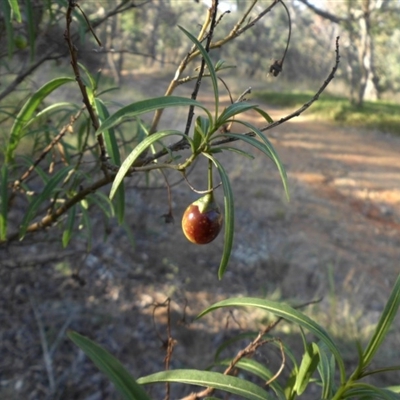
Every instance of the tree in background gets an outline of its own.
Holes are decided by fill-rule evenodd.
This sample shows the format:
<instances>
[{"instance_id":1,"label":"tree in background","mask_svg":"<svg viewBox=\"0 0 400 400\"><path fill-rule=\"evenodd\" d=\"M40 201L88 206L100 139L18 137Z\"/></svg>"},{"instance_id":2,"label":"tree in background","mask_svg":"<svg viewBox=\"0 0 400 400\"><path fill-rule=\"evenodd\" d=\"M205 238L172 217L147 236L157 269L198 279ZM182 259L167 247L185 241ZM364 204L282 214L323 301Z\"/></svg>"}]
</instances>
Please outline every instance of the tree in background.
<instances>
[{"instance_id":1,"label":"tree in background","mask_svg":"<svg viewBox=\"0 0 400 400\"><path fill-rule=\"evenodd\" d=\"M399 21L399 12L398 3L386 0L371 0L334 2L328 1L316 3L312 3L307 0L297 0L314 13L320 17L340 26L346 35L344 39L345 57L347 65L347 79L350 85L350 96L353 103L360 106L364 100L378 100L383 90L389 88L388 81L383 85L384 78L380 75L385 75L387 71L387 64L386 57L383 57L384 49L388 43L384 40L385 44L383 47L382 37L387 37L387 30L389 25L393 26L392 21L397 19L397 25ZM379 43L379 50L376 48Z\"/></svg>"}]
</instances>

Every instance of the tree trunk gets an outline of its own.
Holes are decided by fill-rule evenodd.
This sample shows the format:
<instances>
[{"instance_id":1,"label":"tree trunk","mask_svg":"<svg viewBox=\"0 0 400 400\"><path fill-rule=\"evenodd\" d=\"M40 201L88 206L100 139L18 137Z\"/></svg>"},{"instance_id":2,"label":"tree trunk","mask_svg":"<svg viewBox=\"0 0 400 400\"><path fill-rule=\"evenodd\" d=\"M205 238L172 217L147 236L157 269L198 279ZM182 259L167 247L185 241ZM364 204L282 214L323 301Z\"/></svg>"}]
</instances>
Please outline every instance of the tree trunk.
<instances>
[{"instance_id":1,"label":"tree trunk","mask_svg":"<svg viewBox=\"0 0 400 400\"><path fill-rule=\"evenodd\" d=\"M373 40L371 34L370 19L369 0L364 3L365 8L362 16L359 20L360 34L359 60L361 71L361 77L358 95L357 104L361 106L364 100L379 100L379 79L376 73L374 61L374 51Z\"/></svg>"}]
</instances>

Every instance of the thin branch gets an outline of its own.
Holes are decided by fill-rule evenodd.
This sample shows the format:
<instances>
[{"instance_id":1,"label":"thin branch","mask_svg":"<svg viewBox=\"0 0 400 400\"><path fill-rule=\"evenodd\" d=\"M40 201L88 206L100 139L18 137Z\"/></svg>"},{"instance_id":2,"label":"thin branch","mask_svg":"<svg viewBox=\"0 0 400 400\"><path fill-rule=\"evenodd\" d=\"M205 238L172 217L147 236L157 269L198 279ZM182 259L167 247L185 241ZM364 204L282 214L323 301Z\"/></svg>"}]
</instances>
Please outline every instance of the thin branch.
<instances>
[{"instance_id":1,"label":"thin branch","mask_svg":"<svg viewBox=\"0 0 400 400\"><path fill-rule=\"evenodd\" d=\"M54 56L55 49L51 48L44 55L28 68L25 71L21 71L16 77L0 94L0 101L7 96L12 93L13 93L17 86L21 83L39 67L45 62L52 60L57 60L66 56L68 52L63 52ZM96 28L104 22L110 17L125 11L130 8L136 7L140 7L146 4L152 0L148 0L138 5L133 3L122 9L121 7L127 2L123 1L112 10L106 14L101 18L92 23L91 27ZM72 36L72 41L79 37L80 33L78 32ZM86 33L91 29L86 28Z\"/></svg>"},{"instance_id":2,"label":"thin branch","mask_svg":"<svg viewBox=\"0 0 400 400\"><path fill-rule=\"evenodd\" d=\"M339 23L348 21L348 19L346 18L340 17L338 16L323 10L308 2L308 0L298 0L305 5L316 14L335 23L339 24Z\"/></svg>"},{"instance_id":3,"label":"thin branch","mask_svg":"<svg viewBox=\"0 0 400 400\"><path fill-rule=\"evenodd\" d=\"M72 21L72 13L75 7L78 7L76 2L73 0L69 0L69 3L66 15L66 29L64 35L70 53L71 63L75 76L77 82L83 97L83 101L89 114L94 129L96 132L100 125L98 117L93 108L91 102L87 93L86 87L81 78L79 68L76 48L74 45L70 29ZM101 161L105 161L107 156L106 152L104 140L102 135L97 135L97 140L99 145L100 151L100 155ZM108 169L104 168L104 173L107 174L107 170ZM92 27L88 28L92 31ZM87 19L86 17L86 21L89 22Z\"/></svg>"},{"instance_id":4,"label":"thin branch","mask_svg":"<svg viewBox=\"0 0 400 400\"><path fill-rule=\"evenodd\" d=\"M82 107L75 115L70 117L70 122L63 127L60 131L57 136L54 137L50 144L47 145L40 155L35 161L27 170L26 172L21 175L21 177L14 182L13 187L15 189L19 187L21 183L29 177L32 172L36 167L44 158L51 150L64 136L71 128L82 113L86 107Z\"/></svg>"},{"instance_id":5,"label":"thin branch","mask_svg":"<svg viewBox=\"0 0 400 400\"><path fill-rule=\"evenodd\" d=\"M331 72L320 88L312 98L306 103L298 109L292 113L264 127L260 128L261 131L266 131L276 127L293 118L301 115L305 111L316 101L317 101L322 92L323 92L334 77L338 67L340 61L339 44L339 35L336 39L336 57L335 64ZM236 141L237 139L230 138L228 139L224 139L214 142L213 145L216 146L227 143ZM242 135L254 136L254 132L247 132Z\"/></svg>"},{"instance_id":6,"label":"thin branch","mask_svg":"<svg viewBox=\"0 0 400 400\"><path fill-rule=\"evenodd\" d=\"M258 0L253 0L252 4L248 8L243 18L239 21L228 35L224 38L214 43L211 41L209 50L221 47L227 43L233 40L255 25L258 21L271 11L274 6L279 3L280 0L273 0L272 4L263 11L255 18L244 27L240 28L243 24L245 19L249 14ZM191 61L200 55L200 51L195 49L194 45L191 50L181 62L165 93L165 97L171 95L179 84L183 72ZM160 109L155 112L150 130L149 129L150 134L155 133L160 120L163 113L164 109ZM201 32L198 37L200 41L203 34L210 21L210 16L208 15L205 22L202 27Z\"/></svg>"},{"instance_id":7,"label":"thin branch","mask_svg":"<svg viewBox=\"0 0 400 400\"><path fill-rule=\"evenodd\" d=\"M182 173L185 181L192 191L198 194L200 194L204 195L212 192L223 184L221 182L215 186L206 190L198 190L193 187L189 181L185 172L185 170L183 170Z\"/></svg>"},{"instance_id":8,"label":"thin branch","mask_svg":"<svg viewBox=\"0 0 400 400\"><path fill-rule=\"evenodd\" d=\"M208 53L210 50L210 46L216 24L216 18L218 7L218 0L213 0L212 5L210 8L210 14L211 18L210 27L209 33L208 33L206 42L205 49ZM201 84L205 68L206 63L204 58L202 58L198 76L193 93L192 92L191 99L196 100ZM188 136L190 128L191 127L194 114L194 106L190 106L189 109L188 116L184 133Z\"/></svg>"}]
</instances>

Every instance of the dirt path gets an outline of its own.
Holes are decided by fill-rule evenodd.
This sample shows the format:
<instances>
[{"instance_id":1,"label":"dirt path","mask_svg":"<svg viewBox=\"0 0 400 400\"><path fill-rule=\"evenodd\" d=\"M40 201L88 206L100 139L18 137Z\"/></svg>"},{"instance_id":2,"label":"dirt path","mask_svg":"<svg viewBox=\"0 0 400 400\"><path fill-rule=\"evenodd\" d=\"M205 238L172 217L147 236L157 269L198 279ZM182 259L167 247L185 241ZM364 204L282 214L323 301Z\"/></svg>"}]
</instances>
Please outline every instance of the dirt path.
<instances>
[{"instance_id":1,"label":"dirt path","mask_svg":"<svg viewBox=\"0 0 400 400\"><path fill-rule=\"evenodd\" d=\"M339 289L346 289L367 307L375 308L383 300L400 270L400 139L383 134L330 125L301 117L281 127L272 133L276 147L287 166L288 173L292 183L292 200L287 209L292 216L287 223L291 232L290 236L296 237L296 230L302 237L300 257L305 256L304 267L308 270L307 264L313 252L317 255L319 268L333 265Z\"/></svg>"}]
</instances>

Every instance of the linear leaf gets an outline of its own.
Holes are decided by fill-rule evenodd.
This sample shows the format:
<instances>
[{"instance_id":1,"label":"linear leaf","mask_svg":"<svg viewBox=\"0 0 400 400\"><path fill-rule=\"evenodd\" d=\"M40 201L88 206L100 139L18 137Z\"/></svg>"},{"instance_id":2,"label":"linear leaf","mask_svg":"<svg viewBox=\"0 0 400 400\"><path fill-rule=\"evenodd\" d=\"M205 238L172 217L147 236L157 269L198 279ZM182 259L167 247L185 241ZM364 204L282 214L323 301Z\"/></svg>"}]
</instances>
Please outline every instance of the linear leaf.
<instances>
[{"instance_id":1,"label":"linear leaf","mask_svg":"<svg viewBox=\"0 0 400 400\"><path fill-rule=\"evenodd\" d=\"M4 21L5 26L6 30L7 45L8 57L11 58L14 48L14 31L12 23L12 19L11 17L12 11L10 5L11 4L7 1L2 0L1 2L0 0L0 9L5 17L2 19L2 23Z\"/></svg>"},{"instance_id":2,"label":"linear leaf","mask_svg":"<svg viewBox=\"0 0 400 400\"><path fill-rule=\"evenodd\" d=\"M72 236L75 221L76 213L76 206L74 206L69 210L67 220L65 225L65 229L62 236L62 244L65 249L68 245Z\"/></svg>"},{"instance_id":3,"label":"linear leaf","mask_svg":"<svg viewBox=\"0 0 400 400\"><path fill-rule=\"evenodd\" d=\"M222 125L228 120L235 115L239 114L252 109L254 109L258 106L243 102L238 102L240 103L234 103L230 105L222 112L217 121L217 125L220 126Z\"/></svg>"},{"instance_id":4,"label":"linear leaf","mask_svg":"<svg viewBox=\"0 0 400 400\"><path fill-rule=\"evenodd\" d=\"M44 85L29 98L17 115L11 130L9 142L6 151L6 158L5 162L8 163L12 162L14 158L14 153L22 137L24 125L31 119L33 114L39 105L43 100L46 97L56 89L64 84L75 81L73 78L65 77L60 77L48 82Z\"/></svg>"},{"instance_id":5,"label":"linear leaf","mask_svg":"<svg viewBox=\"0 0 400 400\"><path fill-rule=\"evenodd\" d=\"M114 129L110 128L103 131L103 135L107 151L110 156L113 163L117 165L121 164L119 148L116 139ZM110 115L107 108L102 100L96 97L95 102L95 107L101 123L111 116Z\"/></svg>"},{"instance_id":6,"label":"linear leaf","mask_svg":"<svg viewBox=\"0 0 400 400\"><path fill-rule=\"evenodd\" d=\"M141 154L154 143L166 137L171 136L181 136L187 139L191 144L191 139L185 135L181 132L174 130L164 131L158 132L147 137L135 147L133 151L129 154L122 164L113 182L109 197L112 199L115 195L118 188L131 167Z\"/></svg>"},{"instance_id":7,"label":"linear leaf","mask_svg":"<svg viewBox=\"0 0 400 400\"><path fill-rule=\"evenodd\" d=\"M319 363L319 354L315 343L310 343L306 348L305 354L303 355L301 363L296 377L296 381L293 389L299 396L303 393L307 387L309 382Z\"/></svg>"},{"instance_id":8,"label":"linear leaf","mask_svg":"<svg viewBox=\"0 0 400 400\"><path fill-rule=\"evenodd\" d=\"M28 128L29 126L40 118L44 117L48 114L55 112L61 109L66 111L68 109L77 110L78 106L74 103L70 102L58 102L60 103L55 103L45 108L39 112L33 117L24 125L24 129Z\"/></svg>"},{"instance_id":9,"label":"linear leaf","mask_svg":"<svg viewBox=\"0 0 400 400\"><path fill-rule=\"evenodd\" d=\"M93 237L92 232L92 226L87 203L86 199L83 199L80 203L80 208L82 215L82 222L81 226L84 227L87 233L87 249L88 253L91 250L92 246L92 241Z\"/></svg>"},{"instance_id":10,"label":"linear leaf","mask_svg":"<svg viewBox=\"0 0 400 400\"><path fill-rule=\"evenodd\" d=\"M243 156L250 159L254 159L255 157L247 152L242 150L235 147L225 146L219 146L217 147L213 147L210 152L213 152L230 151Z\"/></svg>"},{"instance_id":11,"label":"linear leaf","mask_svg":"<svg viewBox=\"0 0 400 400\"><path fill-rule=\"evenodd\" d=\"M205 139L209 130L210 124L210 120L202 116L200 116L196 118L193 136L193 145L195 150L197 150L201 144Z\"/></svg>"},{"instance_id":12,"label":"linear leaf","mask_svg":"<svg viewBox=\"0 0 400 400\"><path fill-rule=\"evenodd\" d=\"M375 386L364 383L356 382L357 383L352 383L351 387L343 394L341 398L346 399L347 397L351 399L355 397L359 399L371 399L378 400L376 399L389 400L399 400L399 396L395 392L388 390L379 388Z\"/></svg>"},{"instance_id":13,"label":"linear leaf","mask_svg":"<svg viewBox=\"0 0 400 400\"><path fill-rule=\"evenodd\" d=\"M289 191L286 171L281 161L279 156L274 148L272 144L262 132L256 127L252 124L245 121L240 120L236 120L236 123L242 124L252 130L256 136L260 138L265 145L265 147L269 149L270 156L274 162L279 172L288 201L289 199ZM224 135L229 135L228 133ZM241 135L244 136L246 135Z\"/></svg>"},{"instance_id":14,"label":"linear leaf","mask_svg":"<svg viewBox=\"0 0 400 400\"><path fill-rule=\"evenodd\" d=\"M273 160L272 155L269 149L261 142L253 137L241 134L230 133L226 133L220 136L221 137L222 136L232 138L237 140L241 140L247 143L256 148L262 152L266 155L272 160Z\"/></svg>"},{"instance_id":15,"label":"linear leaf","mask_svg":"<svg viewBox=\"0 0 400 400\"><path fill-rule=\"evenodd\" d=\"M213 64L209 55L206 50L200 42L189 32L183 27L178 25L178 28L182 30L186 35L195 45L201 54L206 64L209 71L213 87L215 104L215 119L217 119L219 104L219 93L217 77L214 68Z\"/></svg>"},{"instance_id":16,"label":"linear leaf","mask_svg":"<svg viewBox=\"0 0 400 400\"><path fill-rule=\"evenodd\" d=\"M275 375L271 371L262 364L255 360L248 358L243 358L235 364L235 367L239 368L243 370L251 373L259 377L265 381L265 382L272 378ZM276 380L273 380L269 385L273 390L279 399L286 400L284 393L282 388ZM215 364L218 365L229 366L233 359L225 359L227 360L222 360Z\"/></svg>"},{"instance_id":17,"label":"linear leaf","mask_svg":"<svg viewBox=\"0 0 400 400\"><path fill-rule=\"evenodd\" d=\"M243 380L239 378L222 374L217 372L204 371L187 369L181 370L172 370L160 372L144 377L139 378L137 382L141 384L146 384L164 382L174 382L213 388L221 390L244 397L250 400L268 400L273 398L270 394L260 387L248 381Z\"/></svg>"},{"instance_id":18,"label":"linear leaf","mask_svg":"<svg viewBox=\"0 0 400 400\"><path fill-rule=\"evenodd\" d=\"M120 165L121 163L120 154L118 144L116 138L114 129L112 128L103 131L103 136L107 151L111 158L112 162L116 165ZM123 222L125 213L125 192L123 180L115 193L114 201L115 211L119 225ZM100 122L106 120L110 115L107 108L102 100L98 98L95 98L95 107L100 120Z\"/></svg>"},{"instance_id":19,"label":"linear leaf","mask_svg":"<svg viewBox=\"0 0 400 400\"><path fill-rule=\"evenodd\" d=\"M321 378L322 384L322 389L321 400L328 400L332 398L332 394L334 386L335 362L333 355L326 345L326 344L320 341L316 344L319 355L320 362L318 365L318 371Z\"/></svg>"},{"instance_id":20,"label":"linear leaf","mask_svg":"<svg viewBox=\"0 0 400 400\"><path fill-rule=\"evenodd\" d=\"M87 200L99 207L107 219L108 218L112 218L115 214L115 212L113 204L108 197L100 191L98 191L86 197Z\"/></svg>"},{"instance_id":21,"label":"linear leaf","mask_svg":"<svg viewBox=\"0 0 400 400\"><path fill-rule=\"evenodd\" d=\"M220 162L214 157L208 154L204 154L207 158L211 159L217 168L221 179L224 193L224 243L223 252L218 271L218 275L219 279L222 279L229 261L232 249L234 233L234 199L228 175Z\"/></svg>"},{"instance_id":22,"label":"linear leaf","mask_svg":"<svg viewBox=\"0 0 400 400\"><path fill-rule=\"evenodd\" d=\"M19 23L21 23L21 16L19 7L18 2L18 0L8 0L11 10L11 19L13 19L13 18Z\"/></svg>"},{"instance_id":23,"label":"linear leaf","mask_svg":"<svg viewBox=\"0 0 400 400\"><path fill-rule=\"evenodd\" d=\"M130 118L149 112L164 108L184 106L195 106L205 110L211 119L211 116L209 112L202 104L195 100L177 96L163 96L161 97L153 98L133 103L126 106L120 109L104 121L103 122L97 131L98 134L119 124L128 118Z\"/></svg>"},{"instance_id":24,"label":"linear leaf","mask_svg":"<svg viewBox=\"0 0 400 400\"><path fill-rule=\"evenodd\" d=\"M362 373L362 377L368 376L370 375L386 373L387 372L400 371L400 365L396 365L398 366L393 366L378 368L380 369L370 370L366 371Z\"/></svg>"},{"instance_id":25,"label":"linear leaf","mask_svg":"<svg viewBox=\"0 0 400 400\"><path fill-rule=\"evenodd\" d=\"M303 313L287 305L282 303L264 299L250 298L242 297L244 298L232 298L218 302L206 309L196 317L199 318L219 308L226 307L256 307L272 313L289 321L299 325L308 330L318 337L323 342L324 342L333 354L338 364L342 383L345 382L345 372L344 363L338 348L329 335L323 328Z\"/></svg>"},{"instance_id":26,"label":"linear leaf","mask_svg":"<svg viewBox=\"0 0 400 400\"><path fill-rule=\"evenodd\" d=\"M19 234L21 240L25 234L29 224L36 214L40 206L52 195L59 185L60 183L66 176L73 167L66 167L57 172L52 178L48 180L42 192L34 197L27 210L22 221Z\"/></svg>"},{"instance_id":27,"label":"linear leaf","mask_svg":"<svg viewBox=\"0 0 400 400\"><path fill-rule=\"evenodd\" d=\"M254 110L258 112L267 122L271 123L275 122L273 120L268 113L267 113L263 110L258 107L255 107Z\"/></svg>"},{"instance_id":28,"label":"linear leaf","mask_svg":"<svg viewBox=\"0 0 400 400\"><path fill-rule=\"evenodd\" d=\"M125 399L130 400L150 400L150 398L141 386L135 380L119 361L106 350L91 340L75 332L71 331L68 332L68 336L75 344L81 348L84 352L94 363L113 383L118 391L122 394Z\"/></svg>"},{"instance_id":29,"label":"linear leaf","mask_svg":"<svg viewBox=\"0 0 400 400\"><path fill-rule=\"evenodd\" d=\"M384 340L388 332L397 313L400 303L400 273L396 281L389 298L384 309L382 313L379 321L376 327L373 335L363 354L363 367L365 368L372 360L375 354Z\"/></svg>"}]
</instances>

